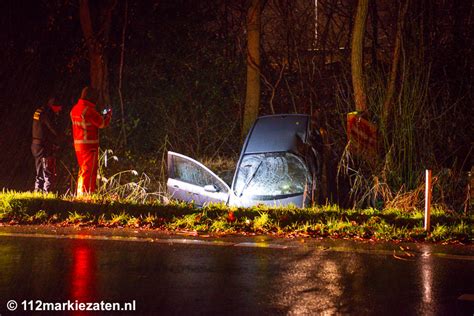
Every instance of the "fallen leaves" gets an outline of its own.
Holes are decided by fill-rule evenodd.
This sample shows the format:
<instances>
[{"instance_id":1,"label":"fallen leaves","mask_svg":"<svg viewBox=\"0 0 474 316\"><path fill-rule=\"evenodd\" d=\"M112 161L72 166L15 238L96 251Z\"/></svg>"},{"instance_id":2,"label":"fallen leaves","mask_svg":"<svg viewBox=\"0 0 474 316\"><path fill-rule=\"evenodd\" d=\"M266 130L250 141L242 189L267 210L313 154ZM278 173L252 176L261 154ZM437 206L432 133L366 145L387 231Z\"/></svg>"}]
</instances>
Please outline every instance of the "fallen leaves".
<instances>
[{"instance_id":1,"label":"fallen leaves","mask_svg":"<svg viewBox=\"0 0 474 316\"><path fill-rule=\"evenodd\" d=\"M400 246L401 253L397 253L397 250L393 250L393 257L396 259L406 261L414 261L416 256L415 253L408 251L410 250L408 246L406 249L404 247Z\"/></svg>"}]
</instances>

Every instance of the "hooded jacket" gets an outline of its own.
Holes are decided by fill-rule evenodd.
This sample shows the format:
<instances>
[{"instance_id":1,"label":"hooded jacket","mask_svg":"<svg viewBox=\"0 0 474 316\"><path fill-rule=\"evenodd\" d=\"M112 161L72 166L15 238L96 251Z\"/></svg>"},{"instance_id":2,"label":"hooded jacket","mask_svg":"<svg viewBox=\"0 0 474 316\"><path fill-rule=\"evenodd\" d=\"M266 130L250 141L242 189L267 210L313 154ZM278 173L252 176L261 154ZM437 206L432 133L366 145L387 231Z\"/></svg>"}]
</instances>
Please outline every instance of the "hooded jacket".
<instances>
[{"instance_id":1,"label":"hooded jacket","mask_svg":"<svg viewBox=\"0 0 474 316\"><path fill-rule=\"evenodd\" d=\"M92 149L98 148L99 144L99 134L98 130L107 126L110 122L110 116L103 117L102 115L97 112L95 104L84 99L79 99L76 105L75 104L70 113L72 124L74 142L74 146L76 151Z\"/></svg>"},{"instance_id":2,"label":"hooded jacket","mask_svg":"<svg viewBox=\"0 0 474 316\"><path fill-rule=\"evenodd\" d=\"M32 133L32 141L34 144L38 144L46 146L51 146L54 144L59 144L61 136L60 132L58 131L56 119L52 110L47 106L43 106L38 108L35 112L33 116Z\"/></svg>"}]
</instances>

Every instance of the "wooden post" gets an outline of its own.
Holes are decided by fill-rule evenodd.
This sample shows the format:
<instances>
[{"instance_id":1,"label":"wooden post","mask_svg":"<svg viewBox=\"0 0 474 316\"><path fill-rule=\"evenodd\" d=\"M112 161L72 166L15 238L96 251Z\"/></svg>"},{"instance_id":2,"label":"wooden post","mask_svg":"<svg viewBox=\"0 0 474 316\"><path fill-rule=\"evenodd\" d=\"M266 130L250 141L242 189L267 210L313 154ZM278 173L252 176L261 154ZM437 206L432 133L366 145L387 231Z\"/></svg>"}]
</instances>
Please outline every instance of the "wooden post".
<instances>
[{"instance_id":1,"label":"wooden post","mask_svg":"<svg viewBox=\"0 0 474 316\"><path fill-rule=\"evenodd\" d=\"M425 214L424 227L425 231L430 231L430 223L431 209L430 211L431 206L432 186L432 171L430 170L426 170L425 173Z\"/></svg>"}]
</instances>

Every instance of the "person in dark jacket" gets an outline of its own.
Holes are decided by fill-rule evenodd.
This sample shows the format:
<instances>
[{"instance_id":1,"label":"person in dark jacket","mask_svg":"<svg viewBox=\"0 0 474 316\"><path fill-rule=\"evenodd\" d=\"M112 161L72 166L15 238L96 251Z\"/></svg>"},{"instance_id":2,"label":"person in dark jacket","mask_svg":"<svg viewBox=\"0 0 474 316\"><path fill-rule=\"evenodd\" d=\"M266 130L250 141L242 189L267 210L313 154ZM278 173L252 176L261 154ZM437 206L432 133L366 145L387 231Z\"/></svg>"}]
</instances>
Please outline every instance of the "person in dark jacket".
<instances>
[{"instance_id":1,"label":"person in dark jacket","mask_svg":"<svg viewBox=\"0 0 474 316\"><path fill-rule=\"evenodd\" d=\"M62 134L58 128L58 117L62 109L61 105L57 105L54 98L50 98L46 106L42 106L37 109L36 110L33 116L32 135L32 142L31 149L35 162L36 173L35 184L35 192L50 192L54 188L56 177L56 157L55 155L58 149L62 138Z\"/></svg>"}]
</instances>

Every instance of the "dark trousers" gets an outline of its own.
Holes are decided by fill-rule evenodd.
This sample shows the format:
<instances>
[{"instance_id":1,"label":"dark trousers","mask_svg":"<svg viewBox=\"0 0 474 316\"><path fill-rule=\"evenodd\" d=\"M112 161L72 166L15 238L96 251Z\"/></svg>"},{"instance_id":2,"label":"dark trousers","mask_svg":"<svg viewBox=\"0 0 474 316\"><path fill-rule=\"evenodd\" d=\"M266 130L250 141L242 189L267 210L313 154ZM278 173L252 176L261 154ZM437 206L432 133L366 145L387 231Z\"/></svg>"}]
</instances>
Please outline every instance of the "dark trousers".
<instances>
[{"instance_id":1,"label":"dark trousers","mask_svg":"<svg viewBox=\"0 0 474 316\"><path fill-rule=\"evenodd\" d=\"M51 154L49 150L46 150L45 146L41 144L37 144L33 143L31 146L31 150L35 161L36 174L35 183L35 192L50 192L54 188L56 177L56 158Z\"/></svg>"}]
</instances>

